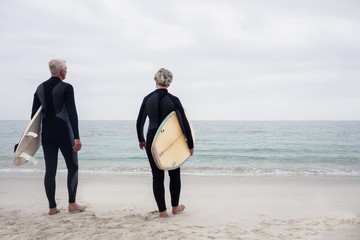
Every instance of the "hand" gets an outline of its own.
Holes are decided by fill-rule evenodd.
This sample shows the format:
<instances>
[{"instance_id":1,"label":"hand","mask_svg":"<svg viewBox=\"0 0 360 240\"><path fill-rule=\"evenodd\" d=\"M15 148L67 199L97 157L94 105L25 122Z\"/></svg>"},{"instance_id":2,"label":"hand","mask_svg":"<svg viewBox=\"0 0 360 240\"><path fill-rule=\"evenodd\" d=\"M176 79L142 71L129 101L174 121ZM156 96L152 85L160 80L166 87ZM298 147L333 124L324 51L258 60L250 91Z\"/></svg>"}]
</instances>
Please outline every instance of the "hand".
<instances>
[{"instance_id":1,"label":"hand","mask_svg":"<svg viewBox=\"0 0 360 240\"><path fill-rule=\"evenodd\" d=\"M191 157L194 153L194 149L189 149L190 151L190 152Z\"/></svg>"},{"instance_id":2,"label":"hand","mask_svg":"<svg viewBox=\"0 0 360 240\"><path fill-rule=\"evenodd\" d=\"M142 150L146 148L146 143L144 140L143 142L139 142L139 146L141 150L142 148Z\"/></svg>"},{"instance_id":3,"label":"hand","mask_svg":"<svg viewBox=\"0 0 360 240\"><path fill-rule=\"evenodd\" d=\"M80 151L80 150L82 146L80 139L75 139L74 142L73 151L76 152Z\"/></svg>"}]
</instances>

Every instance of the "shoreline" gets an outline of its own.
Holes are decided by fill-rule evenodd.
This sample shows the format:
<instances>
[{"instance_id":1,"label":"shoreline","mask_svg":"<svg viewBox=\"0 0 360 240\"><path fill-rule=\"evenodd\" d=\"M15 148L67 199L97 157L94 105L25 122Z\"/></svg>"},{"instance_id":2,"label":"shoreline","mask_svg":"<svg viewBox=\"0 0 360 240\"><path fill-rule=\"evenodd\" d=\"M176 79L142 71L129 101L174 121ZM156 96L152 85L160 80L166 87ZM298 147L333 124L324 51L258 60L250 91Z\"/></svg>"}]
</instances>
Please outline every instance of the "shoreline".
<instances>
[{"instance_id":1,"label":"shoreline","mask_svg":"<svg viewBox=\"0 0 360 240\"><path fill-rule=\"evenodd\" d=\"M264 174L266 173L249 173L251 174L238 173L238 174L222 172L223 173L208 173L194 172L190 172L183 168L182 171L182 176L191 177L224 177L247 178L360 178L360 174L356 173L307 173L303 172L284 173L275 173L275 172ZM122 177L120 176L135 177L139 176L144 177L151 176L151 169L147 166L141 171L111 171L103 170L105 171L98 170L80 169L78 173L82 176L98 176L102 177L115 176ZM7 176L37 176L46 174L44 169L30 169L18 167L16 168L0 168L0 175ZM63 166L59 167L57 171L57 175L66 175L67 170L64 164Z\"/></svg>"},{"instance_id":2,"label":"shoreline","mask_svg":"<svg viewBox=\"0 0 360 240\"><path fill-rule=\"evenodd\" d=\"M77 201L88 206L85 213L71 214L67 212L66 175L60 172L57 177L57 200L60 213L53 216L47 216L47 202L43 185L43 176L30 174L8 174L0 175L0 235L8 239L112 239L120 238L133 239L284 239L342 239L356 240L360 234L360 177L284 177L194 176L182 175L182 190L180 202L186 206L185 212L177 215L171 215L166 219L158 219L156 211L156 206L151 187L151 175L144 176L80 174ZM165 188L168 211L171 207L168 186L168 174L165 178Z\"/></svg>"}]
</instances>

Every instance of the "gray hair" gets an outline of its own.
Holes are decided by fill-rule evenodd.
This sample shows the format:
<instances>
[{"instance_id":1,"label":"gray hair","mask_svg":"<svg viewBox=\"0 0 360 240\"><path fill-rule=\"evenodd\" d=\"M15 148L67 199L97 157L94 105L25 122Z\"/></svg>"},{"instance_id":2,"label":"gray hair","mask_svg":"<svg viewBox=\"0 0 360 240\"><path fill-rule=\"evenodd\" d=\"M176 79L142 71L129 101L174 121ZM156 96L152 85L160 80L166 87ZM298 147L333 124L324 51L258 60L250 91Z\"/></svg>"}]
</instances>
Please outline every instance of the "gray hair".
<instances>
[{"instance_id":1,"label":"gray hair","mask_svg":"<svg viewBox=\"0 0 360 240\"><path fill-rule=\"evenodd\" d=\"M162 86L169 87L172 81L173 75L170 71L164 68L162 68L155 74L154 78L157 84Z\"/></svg>"},{"instance_id":2,"label":"gray hair","mask_svg":"<svg viewBox=\"0 0 360 240\"><path fill-rule=\"evenodd\" d=\"M62 59L53 59L49 61L49 67L51 74L61 73L60 72L61 69L65 69L66 67L66 61Z\"/></svg>"}]
</instances>

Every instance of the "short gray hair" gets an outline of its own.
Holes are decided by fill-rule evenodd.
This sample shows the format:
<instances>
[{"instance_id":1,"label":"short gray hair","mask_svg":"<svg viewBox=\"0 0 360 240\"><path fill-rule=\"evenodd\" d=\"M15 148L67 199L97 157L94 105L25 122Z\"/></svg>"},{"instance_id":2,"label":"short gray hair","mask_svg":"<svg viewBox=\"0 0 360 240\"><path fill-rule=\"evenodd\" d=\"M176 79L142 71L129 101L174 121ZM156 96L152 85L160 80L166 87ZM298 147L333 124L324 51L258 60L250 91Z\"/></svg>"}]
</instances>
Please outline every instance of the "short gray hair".
<instances>
[{"instance_id":1,"label":"short gray hair","mask_svg":"<svg viewBox=\"0 0 360 240\"><path fill-rule=\"evenodd\" d=\"M173 75L170 71L164 68L162 68L155 74L154 78L157 84L162 86L169 87L172 81Z\"/></svg>"},{"instance_id":2,"label":"short gray hair","mask_svg":"<svg viewBox=\"0 0 360 240\"><path fill-rule=\"evenodd\" d=\"M66 67L66 61L62 59L53 59L49 61L49 67L51 74L61 73L60 72L61 69L65 69Z\"/></svg>"}]
</instances>

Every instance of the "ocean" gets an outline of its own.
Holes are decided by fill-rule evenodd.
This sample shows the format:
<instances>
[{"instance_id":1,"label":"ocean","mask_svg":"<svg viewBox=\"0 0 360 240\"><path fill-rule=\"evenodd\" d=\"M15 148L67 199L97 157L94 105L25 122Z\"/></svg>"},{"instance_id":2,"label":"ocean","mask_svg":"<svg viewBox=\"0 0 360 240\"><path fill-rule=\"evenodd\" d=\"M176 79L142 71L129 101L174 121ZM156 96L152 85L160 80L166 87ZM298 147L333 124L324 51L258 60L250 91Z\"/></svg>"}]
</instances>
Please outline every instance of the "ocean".
<instances>
[{"instance_id":1,"label":"ocean","mask_svg":"<svg viewBox=\"0 0 360 240\"><path fill-rule=\"evenodd\" d=\"M201 176L340 176L360 176L360 121L194 121L193 125L196 133L195 154L181 168L182 174ZM80 173L98 174L143 175L150 174L150 169L145 151L139 150L135 127L135 121L80 121L80 133L83 147L79 154ZM28 121L0 121L0 174L11 173L44 173L44 160L41 147L36 155L37 165L29 163L19 167L12 164L13 146L18 142ZM63 157L59 153L59 172L65 172L66 168Z\"/></svg>"}]
</instances>

